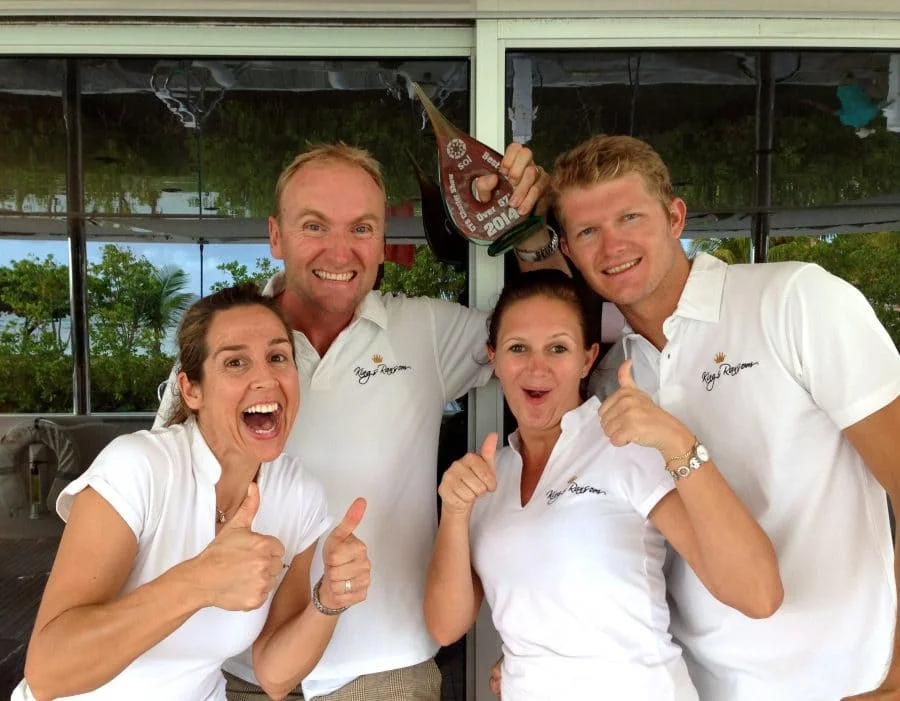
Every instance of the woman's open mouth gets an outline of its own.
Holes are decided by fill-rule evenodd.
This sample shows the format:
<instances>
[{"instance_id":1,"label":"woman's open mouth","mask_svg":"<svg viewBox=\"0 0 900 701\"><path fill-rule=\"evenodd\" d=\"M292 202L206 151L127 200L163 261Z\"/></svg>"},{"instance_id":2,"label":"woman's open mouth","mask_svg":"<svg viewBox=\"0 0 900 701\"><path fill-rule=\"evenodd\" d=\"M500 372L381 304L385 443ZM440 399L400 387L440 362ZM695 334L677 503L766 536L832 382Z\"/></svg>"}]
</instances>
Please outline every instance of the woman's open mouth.
<instances>
[{"instance_id":1,"label":"woman's open mouth","mask_svg":"<svg viewBox=\"0 0 900 701\"><path fill-rule=\"evenodd\" d=\"M267 403L260 403L252 405L243 410L242 415L243 422L252 433L261 438L266 438L277 434L279 426L279 419L284 410L278 402L269 402Z\"/></svg>"},{"instance_id":2,"label":"woman's open mouth","mask_svg":"<svg viewBox=\"0 0 900 701\"><path fill-rule=\"evenodd\" d=\"M523 390L527 397L533 400L539 400L546 396L550 390L524 389Z\"/></svg>"}]
</instances>

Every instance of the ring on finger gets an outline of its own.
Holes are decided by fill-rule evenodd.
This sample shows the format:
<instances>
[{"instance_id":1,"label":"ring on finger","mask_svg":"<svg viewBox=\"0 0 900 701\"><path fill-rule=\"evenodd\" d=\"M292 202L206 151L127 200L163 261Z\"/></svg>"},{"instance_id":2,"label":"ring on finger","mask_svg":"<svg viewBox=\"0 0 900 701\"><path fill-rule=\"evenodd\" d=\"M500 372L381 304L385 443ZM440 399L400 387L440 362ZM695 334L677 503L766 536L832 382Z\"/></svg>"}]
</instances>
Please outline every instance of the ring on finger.
<instances>
[{"instance_id":1,"label":"ring on finger","mask_svg":"<svg viewBox=\"0 0 900 701\"><path fill-rule=\"evenodd\" d=\"M347 594L351 593L352 589L352 582L350 579L346 579L345 581L344 579L344 593Z\"/></svg>"}]
</instances>

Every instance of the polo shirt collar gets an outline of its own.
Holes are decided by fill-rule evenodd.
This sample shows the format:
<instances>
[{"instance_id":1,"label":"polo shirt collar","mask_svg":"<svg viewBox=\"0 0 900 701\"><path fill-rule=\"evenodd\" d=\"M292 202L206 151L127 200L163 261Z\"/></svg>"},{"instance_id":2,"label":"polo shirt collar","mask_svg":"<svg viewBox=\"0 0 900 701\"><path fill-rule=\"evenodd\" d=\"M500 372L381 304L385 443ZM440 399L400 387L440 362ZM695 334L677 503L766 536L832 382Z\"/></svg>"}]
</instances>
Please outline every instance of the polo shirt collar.
<instances>
[{"instance_id":1,"label":"polo shirt collar","mask_svg":"<svg viewBox=\"0 0 900 701\"><path fill-rule=\"evenodd\" d=\"M694 320L715 323L719 321L722 304L727 264L715 257L706 253L698 253L694 258L687 281L676 308L675 315Z\"/></svg>"},{"instance_id":2,"label":"polo shirt collar","mask_svg":"<svg viewBox=\"0 0 900 701\"><path fill-rule=\"evenodd\" d=\"M359 319L365 319L373 323L382 329L386 329L387 323L387 311L383 302L381 293L373 290L369 292L355 311L351 324L355 323ZM277 271L267 282L262 292L265 296L277 296L285 290L285 271Z\"/></svg>"},{"instance_id":3,"label":"polo shirt collar","mask_svg":"<svg viewBox=\"0 0 900 701\"><path fill-rule=\"evenodd\" d=\"M196 421L195 417L191 416L183 423L189 439L192 466L195 473L214 485L218 482L221 476L221 466L208 445Z\"/></svg>"},{"instance_id":4,"label":"polo shirt collar","mask_svg":"<svg viewBox=\"0 0 900 701\"><path fill-rule=\"evenodd\" d=\"M667 327L671 319L679 317L716 324L720 318L727 268L727 264L714 256L701 252L696 255L692 262L688 278L673 315L664 322L663 329L668 338ZM623 338L633 338L637 335L626 321L622 333Z\"/></svg>"}]
</instances>

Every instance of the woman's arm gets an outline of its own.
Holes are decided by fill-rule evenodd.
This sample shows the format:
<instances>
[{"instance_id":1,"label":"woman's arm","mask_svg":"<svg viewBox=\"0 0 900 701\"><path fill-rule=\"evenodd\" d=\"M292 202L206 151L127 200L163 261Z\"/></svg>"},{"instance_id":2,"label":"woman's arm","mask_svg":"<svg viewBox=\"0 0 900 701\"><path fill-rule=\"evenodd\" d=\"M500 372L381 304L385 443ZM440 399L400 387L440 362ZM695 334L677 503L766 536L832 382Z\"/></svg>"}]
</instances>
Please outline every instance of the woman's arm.
<instances>
[{"instance_id":1,"label":"woman's arm","mask_svg":"<svg viewBox=\"0 0 900 701\"><path fill-rule=\"evenodd\" d=\"M34 696L41 701L91 691L109 681L142 654L177 629L194 612L209 605L248 610L259 606L271 590L267 565L277 551L273 539L251 533L248 526L256 509L249 498L208 548L196 558L177 565L155 579L117 599L138 553L135 535L111 505L89 486L75 499L39 609L26 657L25 676ZM277 558L279 572L281 554Z\"/></svg>"},{"instance_id":2,"label":"woman's arm","mask_svg":"<svg viewBox=\"0 0 900 701\"><path fill-rule=\"evenodd\" d=\"M322 614L311 602L310 568L316 547L315 543L294 558L289 569L277 590L264 627L253 646L254 673L264 691L274 699L282 699L302 681L319 661L333 633L339 615ZM366 505L364 499L357 499L350 507L342 522L329 534L323 546L324 574L318 591L322 606L336 611L365 600L370 580L371 566L366 553L366 546L352 533L363 517Z\"/></svg>"},{"instance_id":3,"label":"woman's arm","mask_svg":"<svg viewBox=\"0 0 900 701\"><path fill-rule=\"evenodd\" d=\"M469 547L469 514L459 514L442 507L442 515L428 572L424 604L425 619L430 634L442 647L451 644L465 635L475 622L483 599L483 590L480 580L472 568Z\"/></svg>"},{"instance_id":4,"label":"woman's arm","mask_svg":"<svg viewBox=\"0 0 900 701\"><path fill-rule=\"evenodd\" d=\"M469 525L472 509L478 497L496 489L496 470L494 461L497 445L497 433L491 433L485 439L480 454L470 453L453 463L445 472L438 490L442 499L440 523L428 571L424 605L424 612L429 633L441 645L451 644L463 636L475 622L483 599L483 588L479 578L472 568L469 541Z\"/></svg>"},{"instance_id":5,"label":"woman's arm","mask_svg":"<svg viewBox=\"0 0 900 701\"><path fill-rule=\"evenodd\" d=\"M715 597L751 617L760 618L772 615L780 606L784 595L776 556L771 541L729 486L712 461L708 462L676 482L677 490L662 498L649 515L653 523L694 570ZM631 361L626 361L619 369L619 389L602 404L600 410L601 424L614 446L632 443L657 448L665 460L688 451L696 442L692 432L676 418L656 405L649 396L636 387L630 375Z\"/></svg>"},{"instance_id":6,"label":"woman's arm","mask_svg":"<svg viewBox=\"0 0 900 701\"><path fill-rule=\"evenodd\" d=\"M75 499L40 606L27 652L25 676L35 698L44 700L90 691L109 681L137 657L176 629L204 603L201 592L184 572L176 568L121 598L116 599L127 577L137 553L137 542L134 534L114 509L94 489L86 488Z\"/></svg>"}]
</instances>

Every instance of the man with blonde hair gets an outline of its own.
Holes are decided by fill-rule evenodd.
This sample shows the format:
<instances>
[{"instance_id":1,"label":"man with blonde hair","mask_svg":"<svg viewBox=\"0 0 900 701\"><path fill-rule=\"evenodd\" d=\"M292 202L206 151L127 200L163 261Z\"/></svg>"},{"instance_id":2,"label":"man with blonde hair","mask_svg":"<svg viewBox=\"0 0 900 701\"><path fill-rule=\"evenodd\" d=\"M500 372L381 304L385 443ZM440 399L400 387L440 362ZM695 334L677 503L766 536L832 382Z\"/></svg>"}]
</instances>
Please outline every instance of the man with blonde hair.
<instances>
[{"instance_id":1,"label":"man with blonde hair","mask_svg":"<svg viewBox=\"0 0 900 701\"><path fill-rule=\"evenodd\" d=\"M564 252L598 294L617 305L627 321L622 338L595 375L594 389L603 397L617 390L616 369L626 358L632 360L637 384L697 434L693 448L669 459L684 480L711 458L774 542L786 593L782 607L769 619L755 621L714 600L685 563L676 557L667 580L673 606L671 630L685 648L692 676L703 701L758 701L762 699L836 699L858 694L874 699L900 699L900 656L895 652L896 588L886 492L900 505L900 355L866 299L855 288L816 265L798 262L729 266L705 253L689 261L679 240L686 220L686 204L674 194L666 165L648 144L627 136L597 136L557 158L551 181Z\"/></svg>"},{"instance_id":2,"label":"man with blonde hair","mask_svg":"<svg viewBox=\"0 0 900 701\"><path fill-rule=\"evenodd\" d=\"M302 685L303 697L340 701L439 701L441 677L433 658L438 647L427 632L423 611L425 577L436 528L435 504L439 429L445 404L490 379L490 367L482 361L486 337L486 314L446 301L373 292L379 265L384 261L386 198L379 164L365 151L341 143L316 146L299 155L282 173L276 185L274 211L268 222L271 255L284 261L284 271L271 278L263 293L273 296L292 324L301 384L301 407L284 452L295 457L322 483L332 512L342 513L358 495L367 498L367 514L356 533L367 545L374 572L365 605L354 607L341 616L324 656ZM533 163L529 149L512 143L500 165L515 189L509 203L523 214L531 210L546 187L547 175ZM250 659L243 657L228 663L230 701L265 698L255 685ZM532 265L551 264L559 257L543 229L521 245L520 254ZM479 198L484 200L497 184L497 175L478 179ZM314 582L321 572L310 573Z\"/></svg>"}]
</instances>

